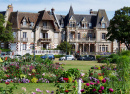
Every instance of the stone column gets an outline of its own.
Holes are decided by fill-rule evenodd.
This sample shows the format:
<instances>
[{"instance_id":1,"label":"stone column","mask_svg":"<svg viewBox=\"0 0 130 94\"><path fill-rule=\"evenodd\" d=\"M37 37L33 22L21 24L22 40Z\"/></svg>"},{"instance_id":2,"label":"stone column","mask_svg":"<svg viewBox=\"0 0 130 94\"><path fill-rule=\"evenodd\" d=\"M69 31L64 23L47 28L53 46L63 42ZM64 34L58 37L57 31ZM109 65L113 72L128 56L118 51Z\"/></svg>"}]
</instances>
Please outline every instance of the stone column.
<instances>
[{"instance_id":1,"label":"stone column","mask_svg":"<svg viewBox=\"0 0 130 94\"><path fill-rule=\"evenodd\" d=\"M89 54L90 52L90 43L89 45Z\"/></svg>"},{"instance_id":2,"label":"stone column","mask_svg":"<svg viewBox=\"0 0 130 94\"><path fill-rule=\"evenodd\" d=\"M84 42L83 44L83 54L84 52Z\"/></svg>"}]
</instances>

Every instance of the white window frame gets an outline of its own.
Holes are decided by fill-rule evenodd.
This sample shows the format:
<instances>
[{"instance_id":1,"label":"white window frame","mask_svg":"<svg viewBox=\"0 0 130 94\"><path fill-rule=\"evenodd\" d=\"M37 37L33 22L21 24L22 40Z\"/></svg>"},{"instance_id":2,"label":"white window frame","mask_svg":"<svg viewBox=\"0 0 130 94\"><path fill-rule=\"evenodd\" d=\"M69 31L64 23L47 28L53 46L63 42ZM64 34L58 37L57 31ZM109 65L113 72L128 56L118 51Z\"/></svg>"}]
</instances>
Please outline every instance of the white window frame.
<instances>
[{"instance_id":1,"label":"white window frame","mask_svg":"<svg viewBox=\"0 0 130 94\"><path fill-rule=\"evenodd\" d=\"M102 33L102 39L105 40L106 38L106 33Z\"/></svg>"},{"instance_id":2,"label":"white window frame","mask_svg":"<svg viewBox=\"0 0 130 94\"><path fill-rule=\"evenodd\" d=\"M23 44L23 50L26 50L27 48L27 44Z\"/></svg>"},{"instance_id":3,"label":"white window frame","mask_svg":"<svg viewBox=\"0 0 130 94\"><path fill-rule=\"evenodd\" d=\"M23 38L27 38L27 32L23 32Z\"/></svg>"},{"instance_id":4,"label":"white window frame","mask_svg":"<svg viewBox=\"0 0 130 94\"><path fill-rule=\"evenodd\" d=\"M106 28L106 23L102 23L102 28Z\"/></svg>"},{"instance_id":5,"label":"white window frame","mask_svg":"<svg viewBox=\"0 0 130 94\"><path fill-rule=\"evenodd\" d=\"M54 38L58 38L58 33L54 33Z\"/></svg>"}]
</instances>

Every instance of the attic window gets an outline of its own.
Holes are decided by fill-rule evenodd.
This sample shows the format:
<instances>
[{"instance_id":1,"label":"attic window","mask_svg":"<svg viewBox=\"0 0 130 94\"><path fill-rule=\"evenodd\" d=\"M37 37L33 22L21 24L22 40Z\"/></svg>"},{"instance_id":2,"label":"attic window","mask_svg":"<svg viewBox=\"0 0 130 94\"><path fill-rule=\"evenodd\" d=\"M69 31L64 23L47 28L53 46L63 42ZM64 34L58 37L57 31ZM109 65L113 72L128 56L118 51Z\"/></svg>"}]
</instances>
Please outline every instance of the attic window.
<instances>
[{"instance_id":1,"label":"attic window","mask_svg":"<svg viewBox=\"0 0 130 94\"><path fill-rule=\"evenodd\" d=\"M102 23L102 28L106 28L106 24L104 23Z\"/></svg>"},{"instance_id":2,"label":"attic window","mask_svg":"<svg viewBox=\"0 0 130 94\"><path fill-rule=\"evenodd\" d=\"M26 26L27 24L25 17L23 20L23 26Z\"/></svg>"},{"instance_id":3,"label":"attic window","mask_svg":"<svg viewBox=\"0 0 130 94\"><path fill-rule=\"evenodd\" d=\"M32 22L29 24L32 26L34 26L34 23Z\"/></svg>"},{"instance_id":4,"label":"attic window","mask_svg":"<svg viewBox=\"0 0 130 94\"><path fill-rule=\"evenodd\" d=\"M69 25L70 23L70 27L75 27L75 22L70 22Z\"/></svg>"},{"instance_id":5,"label":"attic window","mask_svg":"<svg viewBox=\"0 0 130 94\"><path fill-rule=\"evenodd\" d=\"M61 23L61 27L64 27L64 25L65 24Z\"/></svg>"}]
</instances>

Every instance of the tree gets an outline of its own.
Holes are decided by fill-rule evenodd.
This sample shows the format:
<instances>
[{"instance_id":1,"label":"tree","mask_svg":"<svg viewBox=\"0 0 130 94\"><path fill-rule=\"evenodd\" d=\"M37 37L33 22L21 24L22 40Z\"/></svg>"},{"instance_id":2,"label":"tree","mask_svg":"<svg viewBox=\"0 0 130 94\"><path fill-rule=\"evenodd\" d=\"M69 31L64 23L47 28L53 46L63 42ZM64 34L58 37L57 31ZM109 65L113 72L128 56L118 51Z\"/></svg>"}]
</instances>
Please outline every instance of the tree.
<instances>
[{"instance_id":1,"label":"tree","mask_svg":"<svg viewBox=\"0 0 130 94\"><path fill-rule=\"evenodd\" d=\"M14 40L13 33L11 25L12 27L12 24L11 23L7 21L7 26L6 27L4 26L5 20L4 16L1 14L0 15L0 41L3 42L9 42Z\"/></svg>"},{"instance_id":2,"label":"tree","mask_svg":"<svg viewBox=\"0 0 130 94\"><path fill-rule=\"evenodd\" d=\"M72 50L72 45L65 41L63 42L59 45L56 47L64 52L66 52L66 42L67 44L67 53L70 53L73 49Z\"/></svg>"},{"instance_id":3,"label":"tree","mask_svg":"<svg viewBox=\"0 0 130 94\"><path fill-rule=\"evenodd\" d=\"M108 32L106 36L107 38L108 36L108 40L113 41L116 39L119 43L122 42L120 43L125 43L126 46L129 51L130 49L130 7L125 7L120 9L116 11L115 10L115 14L114 17L110 20L110 24L108 28Z\"/></svg>"}]
</instances>

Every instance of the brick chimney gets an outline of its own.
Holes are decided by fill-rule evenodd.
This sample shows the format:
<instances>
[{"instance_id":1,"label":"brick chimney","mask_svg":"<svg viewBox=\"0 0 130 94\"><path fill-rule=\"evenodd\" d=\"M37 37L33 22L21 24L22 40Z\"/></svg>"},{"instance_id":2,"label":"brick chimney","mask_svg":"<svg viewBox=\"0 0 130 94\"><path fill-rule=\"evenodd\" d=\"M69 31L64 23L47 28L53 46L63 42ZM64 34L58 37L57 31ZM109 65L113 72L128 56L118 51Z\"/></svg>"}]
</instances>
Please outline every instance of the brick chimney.
<instances>
[{"instance_id":1,"label":"brick chimney","mask_svg":"<svg viewBox=\"0 0 130 94\"><path fill-rule=\"evenodd\" d=\"M90 14L93 14L93 10L91 8L90 10Z\"/></svg>"},{"instance_id":2,"label":"brick chimney","mask_svg":"<svg viewBox=\"0 0 130 94\"><path fill-rule=\"evenodd\" d=\"M52 15L54 13L55 9L53 8L51 9Z\"/></svg>"}]
</instances>

